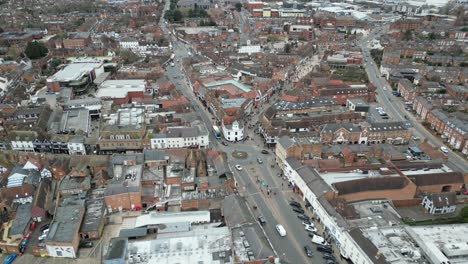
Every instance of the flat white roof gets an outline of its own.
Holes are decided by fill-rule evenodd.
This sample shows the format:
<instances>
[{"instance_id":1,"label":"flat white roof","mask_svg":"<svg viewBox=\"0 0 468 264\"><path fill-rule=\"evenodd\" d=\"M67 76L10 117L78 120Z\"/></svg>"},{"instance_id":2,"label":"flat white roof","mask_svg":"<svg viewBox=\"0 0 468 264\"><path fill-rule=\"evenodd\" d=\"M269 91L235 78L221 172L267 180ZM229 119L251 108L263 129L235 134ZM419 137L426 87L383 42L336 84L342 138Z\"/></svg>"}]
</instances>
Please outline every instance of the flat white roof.
<instances>
[{"instance_id":1,"label":"flat white roof","mask_svg":"<svg viewBox=\"0 0 468 264\"><path fill-rule=\"evenodd\" d=\"M128 255L126 259L135 258L139 255L143 259L142 263L153 264L165 264L188 263L219 264L232 263L231 257L229 251L231 248L231 235L228 227L217 227L220 223L211 224L194 227L190 232L181 232L162 234L158 234L158 239L154 240L138 241L129 243L128 248Z\"/></svg>"},{"instance_id":2,"label":"flat white roof","mask_svg":"<svg viewBox=\"0 0 468 264\"><path fill-rule=\"evenodd\" d=\"M211 219L209 211L195 211L193 212L155 212L148 214L142 215L136 218L135 227L142 227L150 225L187 222L194 223L209 223Z\"/></svg>"},{"instance_id":3,"label":"flat white roof","mask_svg":"<svg viewBox=\"0 0 468 264\"><path fill-rule=\"evenodd\" d=\"M47 81L51 82L55 81L62 82L68 82L75 81L80 79L86 74L97 68L101 67L104 64L100 63L73 63L68 65L64 68L56 73L54 75L47 79Z\"/></svg>"},{"instance_id":4,"label":"flat white roof","mask_svg":"<svg viewBox=\"0 0 468 264\"><path fill-rule=\"evenodd\" d=\"M100 98L123 98L127 96L128 92L144 92L146 88L146 81L142 79L138 79L136 80L107 80L101 83L97 92L96 96Z\"/></svg>"},{"instance_id":5,"label":"flat white roof","mask_svg":"<svg viewBox=\"0 0 468 264\"><path fill-rule=\"evenodd\" d=\"M464 263L468 263L468 257L465 252L465 248L459 247L462 245L466 245L468 242L468 224L452 224L448 225L438 225L415 227L406 227L408 232L426 255L431 263L441 263L443 262L448 263L448 261L453 264L457 263L461 264ZM454 257L449 257L441 251L443 250L447 253L453 254Z\"/></svg>"}]
</instances>

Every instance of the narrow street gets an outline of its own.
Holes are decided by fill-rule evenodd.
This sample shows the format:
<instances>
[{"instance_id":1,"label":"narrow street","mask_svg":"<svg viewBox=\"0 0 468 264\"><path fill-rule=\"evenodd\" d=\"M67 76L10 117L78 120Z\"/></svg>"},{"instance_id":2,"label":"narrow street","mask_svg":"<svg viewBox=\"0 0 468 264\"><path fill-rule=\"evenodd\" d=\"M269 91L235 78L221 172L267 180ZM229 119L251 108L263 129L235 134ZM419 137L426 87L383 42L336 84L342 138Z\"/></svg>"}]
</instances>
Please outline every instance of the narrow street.
<instances>
[{"instance_id":1,"label":"narrow street","mask_svg":"<svg viewBox=\"0 0 468 264\"><path fill-rule=\"evenodd\" d=\"M369 81L375 85L376 89L376 96L379 103L387 112L387 113L397 121L410 122L413 128L414 134L419 137L428 139L429 143L437 147L444 146L442 139L430 133L420 122L414 115L405 109L403 101L399 97L394 97L391 93L392 89L388 82L384 78L380 76L380 72L376 64L370 55L370 51L367 43L375 36L372 32L369 37L364 39L361 44L364 57L367 61L364 65L369 77ZM461 171L468 171L468 163L465 158L462 157L458 154L449 149L448 158L448 165Z\"/></svg>"}]
</instances>

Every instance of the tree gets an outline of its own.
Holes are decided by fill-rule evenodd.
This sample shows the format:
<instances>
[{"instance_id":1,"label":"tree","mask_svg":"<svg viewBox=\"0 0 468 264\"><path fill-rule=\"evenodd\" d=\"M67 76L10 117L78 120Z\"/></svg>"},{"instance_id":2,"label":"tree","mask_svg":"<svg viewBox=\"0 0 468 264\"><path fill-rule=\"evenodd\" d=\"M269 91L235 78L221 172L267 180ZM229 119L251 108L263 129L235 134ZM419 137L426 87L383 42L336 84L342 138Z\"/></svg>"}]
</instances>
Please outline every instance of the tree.
<instances>
[{"instance_id":1,"label":"tree","mask_svg":"<svg viewBox=\"0 0 468 264\"><path fill-rule=\"evenodd\" d=\"M285 54L286 53L290 53L291 51L291 44L287 43L286 45L285 43L284 49Z\"/></svg>"},{"instance_id":2,"label":"tree","mask_svg":"<svg viewBox=\"0 0 468 264\"><path fill-rule=\"evenodd\" d=\"M237 3L236 2L235 7L238 12L241 12L242 6L242 4L241 3Z\"/></svg>"},{"instance_id":3,"label":"tree","mask_svg":"<svg viewBox=\"0 0 468 264\"><path fill-rule=\"evenodd\" d=\"M18 57L20 53L16 45L13 45L9 47L6 55L10 57L14 60Z\"/></svg>"},{"instance_id":4,"label":"tree","mask_svg":"<svg viewBox=\"0 0 468 264\"><path fill-rule=\"evenodd\" d=\"M411 41L412 35L412 30L409 30L409 29L405 31L403 36L403 40L409 41L410 39Z\"/></svg>"},{"instance_id":5,"label":"tree","mask_svg":"<svg viewBox=\"0 0 468 264\"><path fill-rule=\"evenodd\" d=\"M48 50L43 43L42 43L35 41L30 41L32 42L28 42L25 51L25 53L28 58L32 60L38 59L46 56L48 52Z\"/></svg>"},{"instance_id":6,"label":"tree","mask_svg":"<svg viewBox=\"0 0 468 264\"><path fill-rule=\"evenodd\" d=\"M121 50L120 52L120 56L125 64L131 64L137 61L138 61L139 57L136 54L129 50Z\"/></svg>"},{"instance_id":7,"label":"tree","mask_svg":"<svg viewBox=\"0 0 468 264\"><path fill-rule=\"evenodd\" d=\"M174 12L174 17L173 15L174 21L182 21L183 17L182 13L180 12L182 11L176 10Z\"/></svg>"},{"instance_id":8,"label":"tree","mask_svg":"<svg viewBox=\"0 0 468 264\"><path fill-rule=\"evenodd\" d=\"M429 39L434 40L438 38L438 34L433 32L430 32L428 36Z\"/></svg>"}]
</instances>

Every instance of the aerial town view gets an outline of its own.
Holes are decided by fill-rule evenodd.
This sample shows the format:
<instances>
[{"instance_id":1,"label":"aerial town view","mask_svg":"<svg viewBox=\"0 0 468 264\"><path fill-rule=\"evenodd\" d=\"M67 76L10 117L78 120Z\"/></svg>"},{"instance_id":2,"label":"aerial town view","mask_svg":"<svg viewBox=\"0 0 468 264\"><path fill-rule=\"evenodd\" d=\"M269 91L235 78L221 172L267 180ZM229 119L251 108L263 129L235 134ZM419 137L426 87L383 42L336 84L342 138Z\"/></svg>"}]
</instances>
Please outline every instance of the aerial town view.
<instances>
[{"instance_id":1,"label":"aerial town view","mask_svg":"<svg viewBox=\"0 0 468 264\"><path fill-rule=\"evenodd\" d=\"M468 0L24 0L0 0L0 264L389 264L468 264Z\"/></svg>"}]
</instances>

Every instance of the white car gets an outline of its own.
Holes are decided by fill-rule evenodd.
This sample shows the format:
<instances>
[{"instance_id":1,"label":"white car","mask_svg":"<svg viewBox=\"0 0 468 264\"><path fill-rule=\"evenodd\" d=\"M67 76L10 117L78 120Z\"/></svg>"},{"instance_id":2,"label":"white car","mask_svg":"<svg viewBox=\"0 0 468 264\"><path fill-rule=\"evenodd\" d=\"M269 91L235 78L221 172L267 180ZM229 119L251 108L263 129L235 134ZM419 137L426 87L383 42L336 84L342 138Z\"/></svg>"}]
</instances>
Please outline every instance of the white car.
<instances>
[{"instance_id":1,"label":"white car","mask_svg":"<svg viewBox=\"0 0 468 264\"><path fill-rule=\"evenodd\" d=\"M242 167L238 164L234 166L236 167L235 168L239 171L243 170L242 169Z\"/></svg>"},{"instance_id":2,"label":"white car","mask_svg":"<svg viewBox=\"0 0 468 264\"><path fill-rule=\"evenodd\" d=\"M449 152L448 148L447 148L443 146L441 146L440 149L443 153L447 154Z\"/></svg>"},{"instance_id":3,"label":"white car","mask_svg":"<svg viewBox=\"0 0 468 264\"><path fill-rule=\"evenodd\" d=\"M383 90L386 91L388 89L385 87L383 87Z\"/></svg>"},{"instance_id":4,"label":"white car","mask_svg":"<svg viewBox=\"0 0 468 264\"><path fill-rule=\"evenodd\" d=\"M307 231L316 233L317 232L317 228L313 227L315 226L310 225L306 225L305 227L305 231L306 229Z\"/></svg>"}]
</instances>

